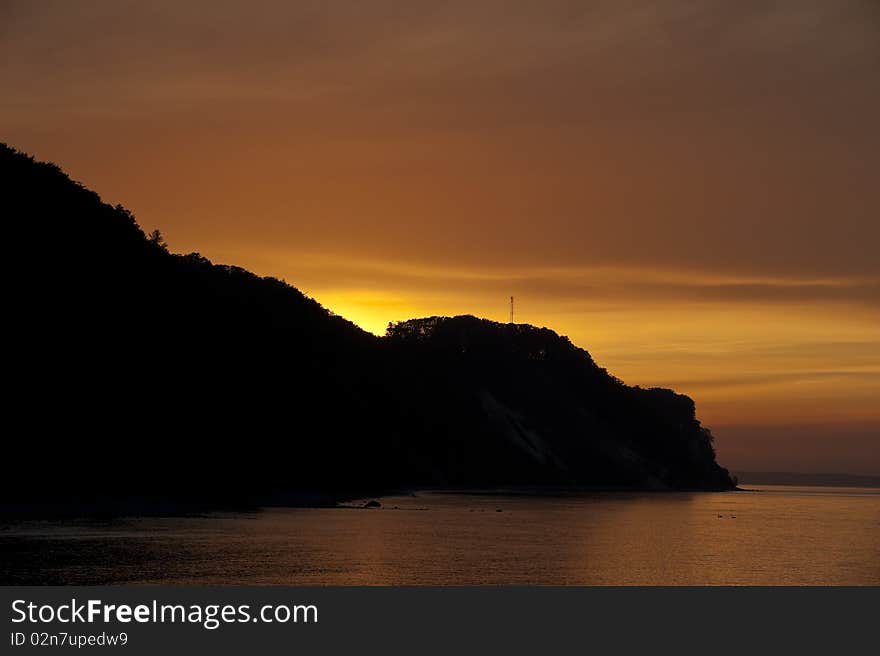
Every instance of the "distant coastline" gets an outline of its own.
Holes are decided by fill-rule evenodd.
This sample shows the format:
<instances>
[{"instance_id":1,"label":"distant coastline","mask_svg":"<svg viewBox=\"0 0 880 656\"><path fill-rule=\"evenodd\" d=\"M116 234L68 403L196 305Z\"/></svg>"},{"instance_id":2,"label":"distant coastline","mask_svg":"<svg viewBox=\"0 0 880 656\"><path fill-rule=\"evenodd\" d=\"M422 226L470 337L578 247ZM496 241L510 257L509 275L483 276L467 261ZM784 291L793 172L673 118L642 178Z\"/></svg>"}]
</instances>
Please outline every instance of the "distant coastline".
<instances>
[{"instance_id":1,"label":"distant coastline","mask_svg":"<svg viewBox=\"0 0 880 656\"><path fill-rule=\"evenodd\" d=\"M789 485L822 486L857 487L880 487L880 476L860 475L841 473L810 473L770 471L760 472L736 471L735 475L740 485Z\"/></svg>"}]
</instances>

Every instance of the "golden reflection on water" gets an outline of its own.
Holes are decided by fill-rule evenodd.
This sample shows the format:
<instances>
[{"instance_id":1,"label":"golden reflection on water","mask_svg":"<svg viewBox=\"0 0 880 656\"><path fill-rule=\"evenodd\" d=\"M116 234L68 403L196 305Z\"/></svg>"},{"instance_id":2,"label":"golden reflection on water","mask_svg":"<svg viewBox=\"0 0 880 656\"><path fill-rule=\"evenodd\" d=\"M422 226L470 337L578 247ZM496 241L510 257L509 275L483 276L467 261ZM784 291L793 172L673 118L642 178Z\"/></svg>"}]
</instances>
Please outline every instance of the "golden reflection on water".
<instances>
[{"instance_id":1,"label":"golden reflection on water","mask_svg":"<svg viewBox=\"0 0 880 656\"><path fill-rule=\"evenodd\" d=\"M197 518L137 518L101 524L29 522L8 527L0 541L4 561L3 582L91 583L122 582L295 584L570 584L591 585L812 584L851 585L880 584L880 490L856 488L804 488L763 486L759 492L713 493L597 493L546 497L425 493L382 499L382 509L269 509L249 514L221 514Z\"/></svg>"}]
</instances>

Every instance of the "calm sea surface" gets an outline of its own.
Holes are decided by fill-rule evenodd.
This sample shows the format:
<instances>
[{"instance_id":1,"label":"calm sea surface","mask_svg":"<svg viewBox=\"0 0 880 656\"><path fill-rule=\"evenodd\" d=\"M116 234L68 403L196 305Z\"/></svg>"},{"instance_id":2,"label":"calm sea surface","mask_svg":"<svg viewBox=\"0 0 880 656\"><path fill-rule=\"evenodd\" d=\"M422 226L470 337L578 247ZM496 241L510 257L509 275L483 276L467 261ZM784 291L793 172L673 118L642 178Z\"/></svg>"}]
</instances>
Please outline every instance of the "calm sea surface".
<instances>
[{"instance_id":1,"label":"calm sea surface","mask_svg":"<svg viewBox=\"0 0 880 656\"><path fill-rule=\"evenodd\" d=\"M754 492L716 493L595 493L559 496L476 495L427 493L382 499L382 509L268 509L257 512L182 518L129 518L107 522L65 521L0 523L0 583L13 583L334 584L847 584L880 584L880 489L761 486Z\"/></svg>"}]
</instances>

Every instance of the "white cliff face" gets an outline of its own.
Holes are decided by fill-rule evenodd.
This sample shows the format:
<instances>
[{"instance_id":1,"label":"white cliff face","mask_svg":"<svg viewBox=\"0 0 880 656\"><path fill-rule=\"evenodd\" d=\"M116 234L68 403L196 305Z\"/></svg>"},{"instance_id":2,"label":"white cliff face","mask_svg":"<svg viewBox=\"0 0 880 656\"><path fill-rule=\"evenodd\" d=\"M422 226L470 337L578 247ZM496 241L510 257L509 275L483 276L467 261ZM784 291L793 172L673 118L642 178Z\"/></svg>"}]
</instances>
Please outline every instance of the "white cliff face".
<instances>
[{"instance_id":1,"label":"white cliff face","mask_svg":"<svg viewBox=\"0 0 880 656\"><path fill-rule=\"evenodd\" d=\"M560 458L555 455L546 442L538 433L524 426L522 416L500 402L487 390L483 389L479 394L485 411L491 420L500 425L504 436L512 443L530 455L534 460L543 465L551 465L560 470L566 470L567 468Z\"/></svg>"}]
</instances>

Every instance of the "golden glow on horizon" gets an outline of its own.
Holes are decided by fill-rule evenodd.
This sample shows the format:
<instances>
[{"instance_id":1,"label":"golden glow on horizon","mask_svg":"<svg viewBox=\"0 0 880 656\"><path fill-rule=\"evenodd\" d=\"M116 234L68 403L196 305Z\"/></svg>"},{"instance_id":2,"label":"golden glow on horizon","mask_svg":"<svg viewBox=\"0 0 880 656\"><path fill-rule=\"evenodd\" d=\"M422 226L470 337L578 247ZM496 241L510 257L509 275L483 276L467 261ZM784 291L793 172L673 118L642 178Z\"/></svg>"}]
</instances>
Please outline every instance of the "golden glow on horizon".
<instances>
[{"instance_id":1,"label":"golden glow on horizon","mask_svg":"<svg viewBox=\"0 0 880 656\"><path fill-rule=\"evenodd\" d=\"M578 268L494 269L425 265L314 254L233 251L215 253L220 261L240 262L257 271L286 279L334 312L379 336L390 322L425 316L467 314L506 322L508 290L518 297L516 321L551 328L589 351L598 363L631 385L671 387L696 399L699 417L708 425L774 425L880 421L880 343L878 310L859 302L862 287L872 285L869 279L796 280L791 278L755 277L617 267ZM816 298L800 298L801 290L808 289ZM834 300L824 297L842 292L842 298Z\"/></svg>"}]
</instances>

